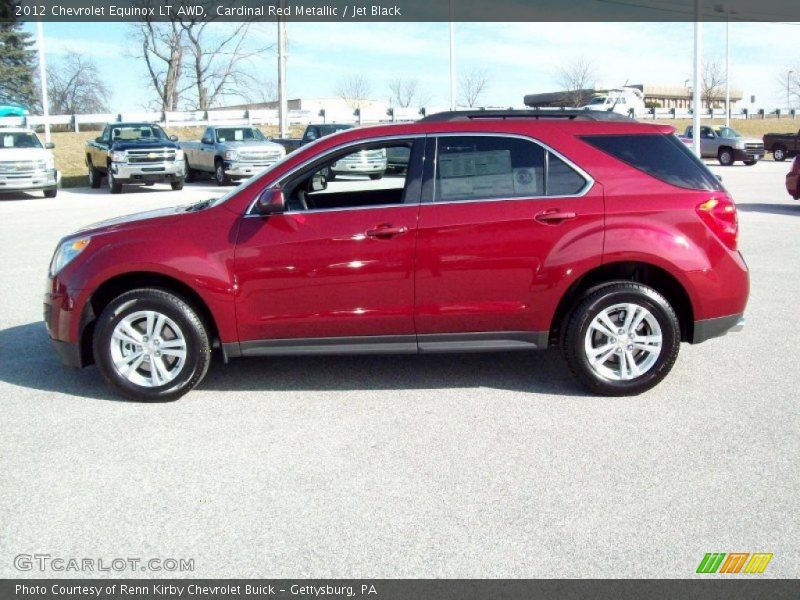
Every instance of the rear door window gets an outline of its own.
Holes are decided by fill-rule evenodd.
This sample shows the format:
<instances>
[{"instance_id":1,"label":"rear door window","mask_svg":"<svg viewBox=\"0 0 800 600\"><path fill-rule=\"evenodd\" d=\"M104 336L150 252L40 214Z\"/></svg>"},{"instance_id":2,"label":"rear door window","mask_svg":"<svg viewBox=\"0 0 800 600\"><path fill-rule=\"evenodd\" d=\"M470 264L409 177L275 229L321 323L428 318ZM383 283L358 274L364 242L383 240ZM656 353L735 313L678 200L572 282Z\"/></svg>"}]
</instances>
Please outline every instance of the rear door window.
<instances>
[{"instance_id":1,"label":"rear door window","mask_svg":"<svg viewBox=\"0 0 800 600\"><path fill-rule=\"evenodd\" d=\"M685 144L674 135L658 134L626 134L622 135L598 135L581 137L584 141L619 160L659 180L681 188L697 190L720 191L724 189L719 181Z\"/></svg>"}]
</instances>

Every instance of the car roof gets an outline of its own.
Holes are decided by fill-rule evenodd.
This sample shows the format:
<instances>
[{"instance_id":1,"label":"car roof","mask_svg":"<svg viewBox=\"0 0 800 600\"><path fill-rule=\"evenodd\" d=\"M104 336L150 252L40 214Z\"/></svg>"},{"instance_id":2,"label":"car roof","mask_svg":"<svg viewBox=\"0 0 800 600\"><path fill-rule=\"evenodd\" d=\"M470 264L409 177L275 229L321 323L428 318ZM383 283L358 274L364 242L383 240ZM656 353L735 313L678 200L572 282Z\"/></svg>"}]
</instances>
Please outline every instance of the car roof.
<instances>
[{"instance_id":1,"label":"car roof","mask_svg":"<svg viewBox=\"0 0 800 600\"><path fill-rule=\"evenodd\" d=\"M35 134L36 132L31 129L15 127L0 127L0 133L28 133Z\"/></svg>"}]
</instances>

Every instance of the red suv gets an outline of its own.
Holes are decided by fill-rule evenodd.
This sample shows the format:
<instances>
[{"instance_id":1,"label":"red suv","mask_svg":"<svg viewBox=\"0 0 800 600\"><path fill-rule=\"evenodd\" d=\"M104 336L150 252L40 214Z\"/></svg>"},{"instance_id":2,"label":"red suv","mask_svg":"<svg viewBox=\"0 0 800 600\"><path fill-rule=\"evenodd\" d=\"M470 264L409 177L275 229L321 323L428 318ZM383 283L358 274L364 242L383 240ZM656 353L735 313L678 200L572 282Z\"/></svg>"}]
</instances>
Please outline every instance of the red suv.
<instances>
[{"instance_id":1,"label":"red suv","mask_svg":"<svg viewBox=\"0 0 800 600\"><path fill-rule=\"evenodd\" d=\"M749 289L748 269L737 248L738 225L735 204L720 183L667 126L641 123L597 112L484 111L436 114L414 123L353 129L323 138L296 151L258 177L213 200L121 218L91 226L60 241L53 258L45 298L45 321L58 353L68 366L96 363L106 380L123 395L144 400L177 398L200 383L216 348L222 357L372 353L419 353L541 349L558 344L575 376L596 393L618 395L641 393L663 379L675 362L681 341L697 343L741 327ZM378 151L410 154L407 169L375 181L359 175L326 180L333 164L351 157L367 160Z\"/></svg>"}]
</instances>

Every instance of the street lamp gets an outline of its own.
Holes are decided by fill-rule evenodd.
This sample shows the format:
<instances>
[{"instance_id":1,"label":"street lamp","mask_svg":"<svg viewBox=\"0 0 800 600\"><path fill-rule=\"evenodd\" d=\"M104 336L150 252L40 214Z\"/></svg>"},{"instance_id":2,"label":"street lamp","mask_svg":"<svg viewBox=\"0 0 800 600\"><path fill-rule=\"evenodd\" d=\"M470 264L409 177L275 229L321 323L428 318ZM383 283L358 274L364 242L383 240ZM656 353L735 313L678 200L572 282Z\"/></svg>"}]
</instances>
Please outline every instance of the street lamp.
<instances>
[{"instance_id":1,"label":"street lamp","mask_svg":"<svg viewBox=\"0 0 800 600\"><path fill-rule=\"evenodd\" d=\"M736 11L730 9L727 5L719 4L715 6L715 12L725 14L726 24L726 66L725 71L726 85L725 114L726 127L730 127L730 41L729 36L730 14L736 14Z\"/></svg>"}]
</instances>

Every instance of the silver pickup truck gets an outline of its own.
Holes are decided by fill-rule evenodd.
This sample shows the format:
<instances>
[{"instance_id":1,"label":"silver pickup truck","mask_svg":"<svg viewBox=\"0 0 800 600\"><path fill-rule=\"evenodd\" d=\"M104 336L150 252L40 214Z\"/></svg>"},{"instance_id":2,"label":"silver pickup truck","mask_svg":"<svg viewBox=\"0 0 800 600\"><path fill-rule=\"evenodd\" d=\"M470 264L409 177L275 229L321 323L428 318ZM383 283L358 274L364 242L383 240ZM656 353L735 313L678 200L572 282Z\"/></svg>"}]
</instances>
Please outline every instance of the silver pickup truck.
<instances>
[{"instance_id":1,"label":"silver pickup truck","mask_svg":"<svg viewBox=\"0 0 800 600\"><path fill-rule=\"evenodd\" d=\"M763 158L765 153L763 141L755 138L746 138L730 127L723 126L719 127L701 126L700 135L701 154L703 158L716 158L722 166L728 166L739 160L750 167ZM692 140L693 132L693 126L688 126L685 132L685 138Z\"/></svg>"},{"instance_id":2,"label":"silver pickup truck","mask_svg":"<svg viewBox=\"0 0 800 600\"><path fill-rule=\"evenodd\" d=\"M187 181L191 181L200 172L212 173L218 185L227 185L233 180L252 177L274 164L285 156L285 151L282 145L269 141L257 128L249 126L210 126L205 131L201 140L181 143L184 154Z\"/></svg>"}]
</instances>

